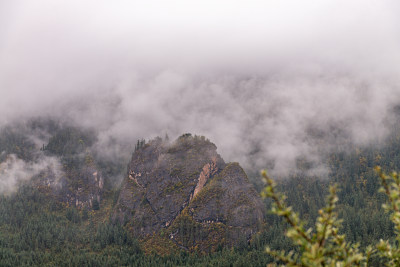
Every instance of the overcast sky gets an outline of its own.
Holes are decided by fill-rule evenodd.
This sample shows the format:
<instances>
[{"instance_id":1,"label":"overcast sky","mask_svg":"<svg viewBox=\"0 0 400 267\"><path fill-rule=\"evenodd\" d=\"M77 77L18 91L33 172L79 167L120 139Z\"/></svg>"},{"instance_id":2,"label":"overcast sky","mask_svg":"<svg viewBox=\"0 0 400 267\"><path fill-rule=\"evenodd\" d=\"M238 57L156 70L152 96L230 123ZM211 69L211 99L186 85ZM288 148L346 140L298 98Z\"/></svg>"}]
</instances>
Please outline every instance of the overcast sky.
<instances>
[{"instance_id":1,"label":"overcast sky","mask_svg":"<svg viewBox=\"0 0 400 267\"><path fill-rule=\"evenodd\" d=\"M276 173L284 173L294 168L296 157L303 156L318 163L320 150L328 150L345 140L360 144L367 144L384 138L387 133L384 122L390 117L390 109L400 102L400 4L396 1L375 0L293 1L147 1L56 1L52 0L18 1L0 0L0 124L32 116L53 116L67 118L79 124L100 129L100 145L106 146L110 137L123 141L164 135L167 131L172 138L186 132L205 135L215 142L226 161L238 161L245 166L255 165L261 169L269 159L273 161ZM319 139L310 136L310 132L319 134Z\"/></svg>"}]
</instances>

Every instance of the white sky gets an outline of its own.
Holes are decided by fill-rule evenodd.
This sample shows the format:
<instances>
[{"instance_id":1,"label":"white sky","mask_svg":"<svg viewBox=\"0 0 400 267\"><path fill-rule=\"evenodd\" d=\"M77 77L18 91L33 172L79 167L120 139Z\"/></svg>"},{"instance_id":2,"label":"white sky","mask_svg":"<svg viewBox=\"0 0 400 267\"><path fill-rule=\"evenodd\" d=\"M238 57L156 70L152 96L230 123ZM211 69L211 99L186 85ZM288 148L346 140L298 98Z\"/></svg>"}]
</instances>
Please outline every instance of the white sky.
<instances>
[{"instance_id":1,"label":"white sky","mask_svg":"<svg viewBox=\"0 0 400 267\"><path fill-rule=\"evenodd\" d=\"M323 131L334 125L342 125L350 139L356 142L370 142L380 138L386 133L382 125L391 107L399 103L400 51L400 5L398 1L349 0L211 1L58 1L50 0L22 1L0 0L0 124L21 117L48 115L68 116L80 123L101 128L104 140L111 135L121 139L153 136L167 131L176 135L185 132L204 134L217 144L221 153L229 160L237 160L245 164L253 148L250 143L254 142L263 148L251 160L258 160L261 167L267 159L275 159L280 169L291 169L296 157L305 153L309 158L316 158L313 141L308 140L306 132L311 125ZM244 142L246 146L236 146Z\"/></svg>"}]
</instances>

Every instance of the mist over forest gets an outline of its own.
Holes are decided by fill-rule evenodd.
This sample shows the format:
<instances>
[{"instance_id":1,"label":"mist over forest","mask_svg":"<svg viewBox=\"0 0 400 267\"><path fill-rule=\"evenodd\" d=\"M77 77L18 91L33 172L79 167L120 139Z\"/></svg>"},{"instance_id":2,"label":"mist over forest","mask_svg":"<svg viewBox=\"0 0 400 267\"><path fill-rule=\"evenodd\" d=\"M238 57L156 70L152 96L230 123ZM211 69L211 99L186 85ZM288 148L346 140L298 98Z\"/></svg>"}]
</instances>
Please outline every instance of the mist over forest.
<instances>
[{"instance_id":1,"label":"mist over forest","mask_svg":"<svg viewBox=\"0 0 400 267\"><path fill-rule=\"evenodd\" d=\"M399 19L396 12L399 7L396 1L297 1L260 1L238 2L222 1L217 4L209 1L194 4L181 1L166 3L156 1L111 3L107 1L70 1L61 4L50 1L2 1L0 10L0 89L0 124L4 125L36 117L44 117L94 129L98 132L98 147L112 158L117 153L132 153L119 150L114 144L133 145L137 139L168 135L175 137L187 132L205 135L218 145L219 152L230 161L237 161L247 167L260 169L267 167L277 175L284 175L296 170L296 160L301 157L312 163L312 172L323 176L326 171L320 157L334 149L344 149L351 144L362 145L381 142L387 135L400 99L399 80Z\"/></svg>"},{"instance_id":2,"label":"mist over forest","mask_svg":"<svg viewBox=\"0 0 400 267\"><path fill-rule=\"evenodd\" d=\"M337 267L348 259L371 266L380 266L400 258L396 225L390 220L398 215L398 175L384 175L400 168L400 2L393 0L331 0L165 1L89 0L85 1L17 0L0 0L0 266L263 266L284 263L265 249L286 250L296 264L318 253L321 266L338 254ZM360 256L370 245L377 248L370 258ZM286 204L274 206L281 199L305 220L304 225ZM396 204L387 206L396 216L387 213L381 206L389 201ZM325 197L330 191L329 207L323 208ZM286 225L279 214L294 219ZM309 246L313 253L303 253L314 239L319 242ZM378 240L387 240L382 249L376 246ZM383 195L378 175L386 187ZM358 248L361 254L350 257ZM330 187L337 183L339 190Z\"/></svg>"}]
</instances>

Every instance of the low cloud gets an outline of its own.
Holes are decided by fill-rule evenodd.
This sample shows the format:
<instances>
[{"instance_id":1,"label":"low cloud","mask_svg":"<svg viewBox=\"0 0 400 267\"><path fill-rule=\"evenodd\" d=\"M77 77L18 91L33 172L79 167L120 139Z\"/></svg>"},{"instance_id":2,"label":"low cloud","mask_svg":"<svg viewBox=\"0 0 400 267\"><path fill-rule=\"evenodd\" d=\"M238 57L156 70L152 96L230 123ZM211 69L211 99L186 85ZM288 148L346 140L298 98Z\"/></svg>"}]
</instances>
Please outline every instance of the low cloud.
<instances>
[{"instance_id":1,"label":"low cloud","mask_svg":"<svg viewBox=\"0 0 400 267\"><path fill-rule=\"evenodd\" d=\"M62 175L61 165L57 159L53 157L41 157L35 162L27 162L21 159L17 158L17 155L11 154L7 156L6 160L0 163L0 195L9 195L17 191L18 187L22 184L30 180L34 177L40 174L45 174L48 178L48 185L57 186L58 182Z\"/></svg>"},{"instance_id":2,"label":"low cloud","mask_svg":"<svg viewBox=\"0 0 400 267\"><path fill-rule=\"evenodd\" d=\"M400 103L399 76L400 48L400 7L397 1L310 1L203 1L195 4L184 1L117 1L70 1L63 3L42 0L0 2L0 23L5 26L0 29L0 125L31 116L49 116L99 130L99 141L96 147L99 152L112 158L122 154L130 154L137 138L149 138L167 133L172 137L188 132L205 135L217 144L219 151L227 161L238 161L246 167L263 168L268 165L275 173L284 175L295 169L298 157L313 162L314 173L323 173L324 167L320 163L322 154L350 143L363 145L383 140L388 132L393 108Z\"/></svg>"}]
</instances>

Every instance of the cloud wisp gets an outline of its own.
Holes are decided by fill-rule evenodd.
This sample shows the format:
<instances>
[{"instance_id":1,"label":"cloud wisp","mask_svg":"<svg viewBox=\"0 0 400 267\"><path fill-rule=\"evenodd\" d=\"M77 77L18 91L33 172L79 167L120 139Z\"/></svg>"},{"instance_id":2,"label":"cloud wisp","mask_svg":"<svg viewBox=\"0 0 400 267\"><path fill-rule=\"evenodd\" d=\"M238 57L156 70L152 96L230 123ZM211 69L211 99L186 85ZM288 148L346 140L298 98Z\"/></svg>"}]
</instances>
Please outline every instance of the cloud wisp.
<instances>
[{"instance_id":1,"label":"cloud wisp","mask_svg":"<svg viewBox=\"0 0 400 267\"><path fill-rule=\"evenodd\" d=\"M52 157L40 157L38 161L34 162L27 162L19 158L13 154L8 155L6 160L0 163L0 195L4 194L8 195L16 192L21 183L27 182L33 178L41 173L47 173L47 176L53 179L48 181L48 185L57 186L60 179L63 173L62 171L60 162L56 158ZM51 175L48 174L51 172Z\"/></svg>"},{"instance_id":2,"label":"cloud wisp","mask_svg":"<svg viewBox=\"0 0 400 267\"><path fill-rule=\"evenodd\" d=\"M285 174L296 168L296 160L302 156L315 163L315 171L320 170L319 155L346 143L365 144L382 140L387 133L387 122L392 110L400 101L399 77L400 67L400 20L397 15L400 7L396 1L309 1L204 1L192 5L185 1L120 1L113 3L106 1L70 1L64 3L43 0L0 2L0 91L0 124L31 116L53 116L99 130L98 148L111 155L127 152L109 145L134 143L137 138L147 138L168 133L173 137L187 132L205 135L218 145L219 151L226 160L238 161L246 166L264 167L269 162L276 173Z\"/></svg>"}]
</instances>

